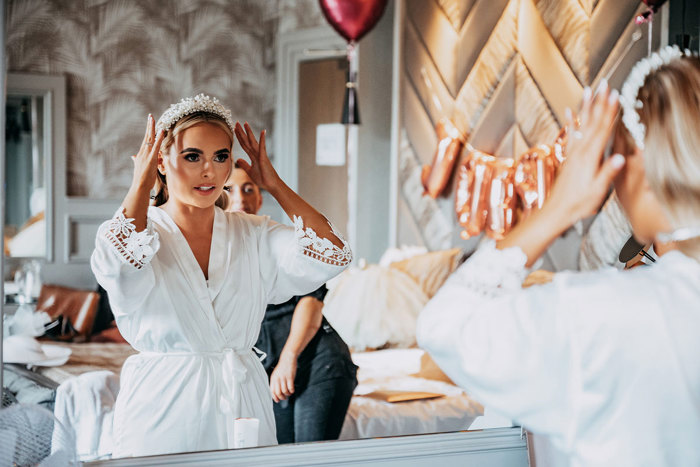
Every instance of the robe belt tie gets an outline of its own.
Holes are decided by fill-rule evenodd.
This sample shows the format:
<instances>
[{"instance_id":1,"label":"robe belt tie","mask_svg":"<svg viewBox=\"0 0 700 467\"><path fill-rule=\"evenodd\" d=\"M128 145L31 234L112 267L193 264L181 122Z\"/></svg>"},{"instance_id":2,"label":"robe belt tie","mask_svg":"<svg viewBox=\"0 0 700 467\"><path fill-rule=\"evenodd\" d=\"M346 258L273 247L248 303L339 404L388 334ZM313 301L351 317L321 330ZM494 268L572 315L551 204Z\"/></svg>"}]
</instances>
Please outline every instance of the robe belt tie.
<instances>
[{"instance_id":1,"label":"robe belt tie","mask_svg":"<svg viewBox=\"0 0 700 467\"><path fill-rule=\"evenodd\" d=\"M229 414L240 412L240 391L237 386L245 382L247 375L247 370L245 365L241 358L242 355L248 355L251 350L255 352L258 359L261 361L266 358L266 354L255 347L251 349L241 349L225 348L220 351L184 351L162 352L141 352L140 354L146 356L205 356L221 358L222 362L222 375L223 387L220 395L219 404L219 409L223 412Z\"/></svg>"}]
</instances>

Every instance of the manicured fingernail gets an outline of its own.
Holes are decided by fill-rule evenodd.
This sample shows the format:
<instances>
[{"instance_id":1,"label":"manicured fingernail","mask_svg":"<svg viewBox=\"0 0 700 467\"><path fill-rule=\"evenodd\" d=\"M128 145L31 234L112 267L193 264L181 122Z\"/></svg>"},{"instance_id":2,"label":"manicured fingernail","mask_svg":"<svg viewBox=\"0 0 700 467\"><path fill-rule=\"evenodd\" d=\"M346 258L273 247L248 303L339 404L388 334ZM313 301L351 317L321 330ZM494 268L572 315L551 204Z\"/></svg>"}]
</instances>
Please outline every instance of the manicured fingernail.
<instances>
[{"instance_id":1,"label":"manicured fingernail","mask_svg":"<svg viewBox=\"0 0 700 467\"><path fill-rule=\"evenodd\" d=\"M592 92L591 88L587 86L587 87L584 88L583 93L583 101L587 101L590 100L592 93Z\"/></svg>"},{"instance_id":2,"label":"manicured fingernail","mask_svg":"<svg viewBox=\"0 0 700 467\"><path fill-rule=\"evenodd\" d=\"M606 91L608 87L608 83L606 78L602 78L600 82L596 92L598 94Z\"/></svg>"},{"instance_id":3,"label":"manicured fingernail","mask_svg":"<svg viewBox=\"0 0 700 467\"><path fill-rule=\"evenodd\" d=\"M148 120L149 122L153 120L153 118L152 114L149 113L148 116Z\"/></svg>"},{"instance_id":4,"label":"manicured fingernail","mask_svg":"<svg viewBox=\"0 0 700 467\"><path fill-rule=\"evenodd\" d=\"M625 162L625 158L623 155L619 154L614 154L611 158L611 164L613 168L618 169L624 166Z\"/></svg>"},{"instance_id":5,"label":"manicured fingernail","mask_svg":"<svg viewBox=\"0 0 700 467\"><path fill-rule=\"evenodd\" d=\"M566 107L565 112L565 116L567 120L567 123L572 120L573 120L573 115L571 109L568 107Z\"/></svg>"},{"instance_id":6,"label":"manicured fingernail","mask_svg":"<svg viewBox=\"0 0 700 467\"><path fill-rule=\"evenodd\" d=\"M613 105L614 104L618 101L619 97L619 92L615 89L613 89L610 94L609 99L609 104Z\"/></svg>"}]
</instances>

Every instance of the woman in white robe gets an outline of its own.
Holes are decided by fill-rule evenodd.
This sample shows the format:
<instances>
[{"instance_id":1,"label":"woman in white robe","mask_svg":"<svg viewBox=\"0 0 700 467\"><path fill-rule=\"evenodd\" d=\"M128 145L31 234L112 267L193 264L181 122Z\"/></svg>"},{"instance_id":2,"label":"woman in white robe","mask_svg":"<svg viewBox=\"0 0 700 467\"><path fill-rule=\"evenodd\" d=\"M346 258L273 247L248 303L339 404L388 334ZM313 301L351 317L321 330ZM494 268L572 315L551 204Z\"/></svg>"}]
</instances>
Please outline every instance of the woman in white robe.
<instances>
[{"instance_id":1,"label":"woman in white robe","mask_svg":"<svg viewBox=\"0 0 700 467\"><path fill-rule=\"evenodd\" d=\"M233 422L238 417L259 418L259 445L276 444L272 401L266 374L254 347L267 304L283 302L294 295L310 292L343 270L352 257L348 248L324 218L283 183L273 169L265 151L264 131L258 142L248 125L232 124L230 113L214 100L202 95L171 107L158 122L158 133L150 115L147 134L135 161L134 182L118 213L99 229L91 264L99 283L107 290L120 333L139 353L129 358L123 366L114 417L114 457L232 448ZM294 228L278 224L265 217L225 212L215 205L231 170L231 152L234 132L252 162L238 161L251 177L274 196L294 222ZM157 179L158 195L154 206L148 206L150 191Z\"/></svg>"},{"instance_id":2,"label":"woman in white robe","mask_svg":"<svg viewBox=\"0 0 700 467\"><path fill-rule=\"evenodd\" d=\"M596 97L585 91L580 127L569 140L568 155L547 203L498 243L486 243L450 277L419 318L418 339L450 377L484 405L539 434L544 434L571 466L663 466L700 465L700 161L700 59L669 49L636 68L623 91L624 127L618 123L613 157L603 161L603 154L618 112L618 94L602 85ZM653 265L622 272L611 268L598 272L557 274L551 284L521 289L527 266L532 265L554 239L580 218L594 213L606 195L613 178L619 199L631 222L636 237L644 243L657 240L656 251L669 250Z\"/></svg>"}]
</instances>

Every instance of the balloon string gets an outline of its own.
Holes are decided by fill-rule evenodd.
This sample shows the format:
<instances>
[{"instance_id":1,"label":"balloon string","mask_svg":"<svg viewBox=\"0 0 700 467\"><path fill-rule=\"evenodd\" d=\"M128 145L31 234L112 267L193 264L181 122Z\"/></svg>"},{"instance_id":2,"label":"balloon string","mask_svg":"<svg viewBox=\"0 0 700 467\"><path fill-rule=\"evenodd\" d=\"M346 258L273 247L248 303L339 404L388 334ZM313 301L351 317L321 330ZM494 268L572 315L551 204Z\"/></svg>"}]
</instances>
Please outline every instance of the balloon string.
<instances>
[{"instance_id":1,"label":"balloon string","mask_svg":"<svg viewBox=\"0 0 700 467\"><path fill-rule=\"evenodd\" d=\"M347 58L349 66L348 83L356 83L357 74L356 51L356 44L353 40L347 43Z\"/></svg>"},{"instance_id":2,"label":"balloon string","mask_svg":"<svg viewBox=\"0 0 700 467\"><path fill-rule=\"evenodd\" d=\"M609 71L605 76L605 79L609 81L614 72L615 72L621 63L635 43L639 41L642 37L642 32L637 28L632 35L629 42L622 53L618 57L616 61Z\"/></svg>"}]
</instances>

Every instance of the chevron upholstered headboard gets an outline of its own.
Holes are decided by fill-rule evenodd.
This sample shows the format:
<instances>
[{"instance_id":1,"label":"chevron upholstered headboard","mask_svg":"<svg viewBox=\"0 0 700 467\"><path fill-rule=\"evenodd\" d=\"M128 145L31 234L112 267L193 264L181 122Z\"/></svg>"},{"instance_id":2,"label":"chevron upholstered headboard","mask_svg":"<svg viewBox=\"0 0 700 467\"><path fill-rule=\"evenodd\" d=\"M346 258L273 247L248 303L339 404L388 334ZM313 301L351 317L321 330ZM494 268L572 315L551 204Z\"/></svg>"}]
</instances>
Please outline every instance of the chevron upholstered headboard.
<instances>
[{"instance_id":1,"label":"chevron upholstered headboard","mask_svg":"<svg viewBox=\"0 0 700 467\"><path fill-rule=\"evenodd\" d=\"M460 227L456 222L453 207L454 183L450 185L446 197L435 200L421 196L420 165L430 163L437 143L434 126L441 117L450 118L468 137L468 142L477 149L501 157L514 157L535 144L552 142L562 124L566 107L577 108L585 85L596 86L601 77L608 77L612 86L619 88L633 64L647 52L647 27L634 25L634 16L645 8L639 0L406 0L402 48L401 140L399 170L400 195L398 244L423 244L432 250L465 245L459 238ZM575 268L581 232L573 229L550 248L544 266L551 269ZM660 45L661 14L654 19L653 48ZM632 35L638 28L645 34L629 48Z\"/></svg>"}]
</instances>

